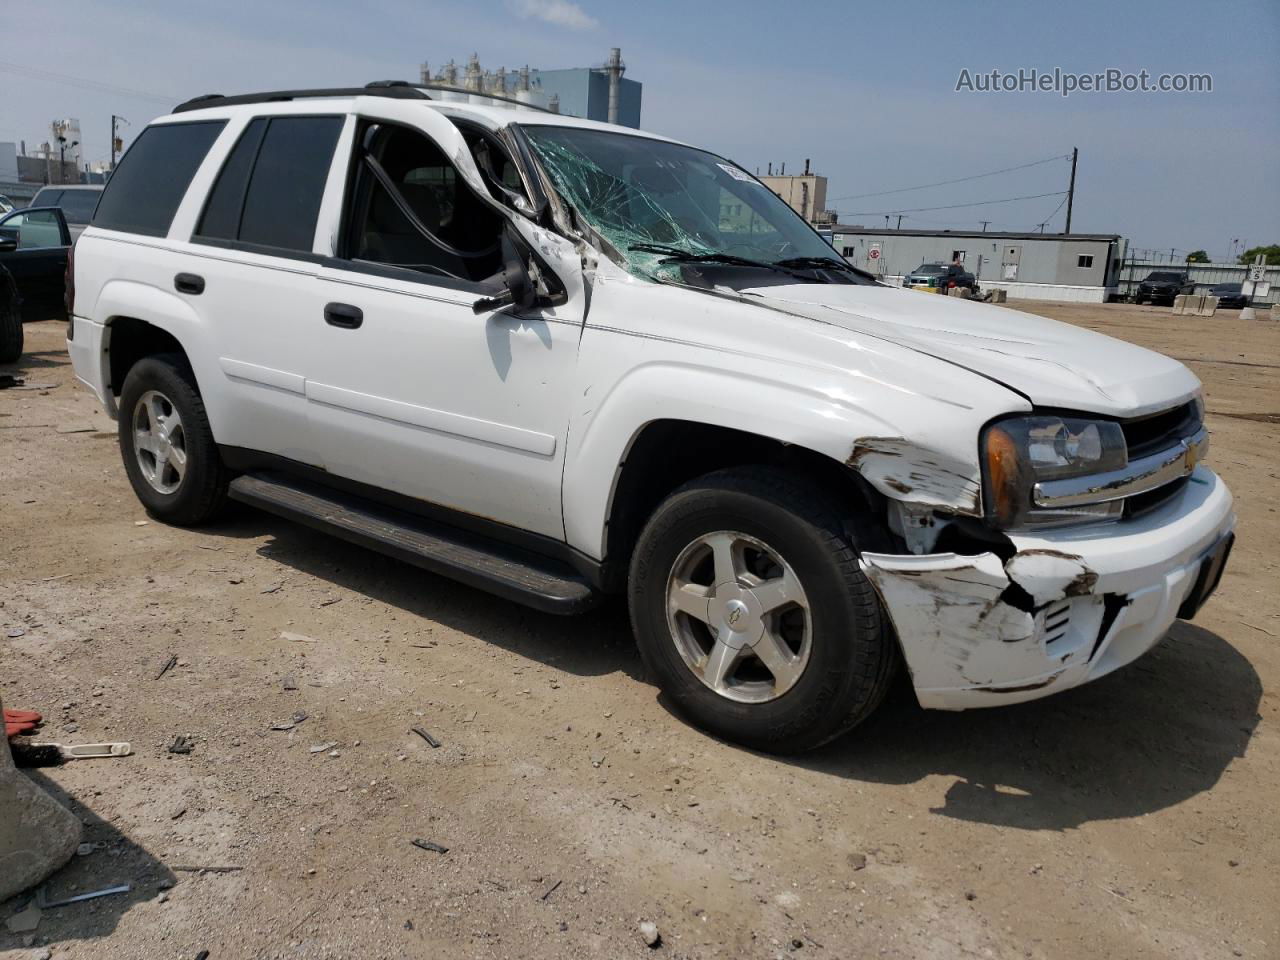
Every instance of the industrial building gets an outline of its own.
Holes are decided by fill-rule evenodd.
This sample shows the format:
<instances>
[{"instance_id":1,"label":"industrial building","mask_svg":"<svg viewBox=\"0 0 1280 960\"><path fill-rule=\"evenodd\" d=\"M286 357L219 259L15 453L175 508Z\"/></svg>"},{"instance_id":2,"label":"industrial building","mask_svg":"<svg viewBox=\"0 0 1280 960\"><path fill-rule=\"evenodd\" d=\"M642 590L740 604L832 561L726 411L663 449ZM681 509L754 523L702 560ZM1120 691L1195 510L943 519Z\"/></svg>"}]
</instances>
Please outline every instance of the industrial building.
<instances>
[{"instance_id":1,"label":"industrial building","mask_svg":"<svg viewBox=\"0 0 1280 960\"><path fill-rule=\"evenodd\" d=\"M1119 294L1121 269L1126 256L1127 241L1114 234L1055 234L975 231L877 230L838 224L818 230L851 264L879 275L887 282L901 282L903 276L924 263L960 263L977 278L981 288L1005 289L1011 298L1103 303Z\"/></svg>"},{"instance_id":2,"label":"industrial building","mask_svg":"<svg viewBox=\"0 0 1280 960\"><path fill-rule=\"evenodd\" d=\"M760 180L801 216L815 225L832 224L837 220L835 211L826 209L827 177L810 172L810 163L806 159L803 173L799 175L785 175L785 164L781 165L778 174L774 175L771 164L766 174L758 176Z\"/></svg>"},{"instance_id":3,"label":"industrial building","mask_svg":"<svg viewBox=\"0 0 1280 960\"><path fill-rule=\"evenodd\" d=\"M526 66L510 71L503 67L490 71L482 67L476 54L472 55L463 69L451 61L433 73L427 63L421 64L420 77L422 84L434 84L509 97L540 107L569 115L636 128L640 127L642 83L624 77L625 68L619 48L612 48L608 60L600 66L552 70L532 69Z\"/></svg>"}]
</instances>

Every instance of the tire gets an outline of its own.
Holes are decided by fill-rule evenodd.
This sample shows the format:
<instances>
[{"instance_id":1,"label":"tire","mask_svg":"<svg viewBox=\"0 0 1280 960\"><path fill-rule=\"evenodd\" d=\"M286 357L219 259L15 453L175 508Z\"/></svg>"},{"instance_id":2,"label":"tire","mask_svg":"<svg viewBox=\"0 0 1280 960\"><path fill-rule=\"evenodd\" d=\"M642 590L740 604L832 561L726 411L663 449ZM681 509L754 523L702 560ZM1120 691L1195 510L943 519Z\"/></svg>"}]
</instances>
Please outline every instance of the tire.
<instances>
[{"instance_id":1,"label":"tire","mask_svg":"<svg viewBox=\"0 0 1280 960\"><path fill-rule=\"evenodd\" d=\"M0 302L0 363L14 363L21 357L24 347L24 332L21 317L17 303L6 297L7 302Z\"/></svg>"},{"instance_id":2,"label":"tire","mask_svg":"<svg viewBox=\"0 0 1280 960\"><path fill-rule=\"evenodd\" d=\"M880 705L899 661L896 646L874 589L858 567L855 539L874 544L879 537L866 521L837 509L821 491L781 469L751 466L712 473L683 486L664 501L647 522L632 557L628 587L631 621L643 661L665 694L688 720L723 739L772 753L793 754L813 749L853 728ZM728 577L716 574L716 554L726 535L734 545L729 552L746 572ZM713 688L717 653L744 643L719 689ZM670 605L669 589L686 581L690 604L699 610L697 617ZM783 639L785 670L775 671L756 650L770 650L770 661L778 663L778 637ZM770 596L801 597L761 616L760 611ZM782 594L769 589L789 573L799 587ZM714 585L708 593L705 622L701 619L703 582ZM733 633L732 618L738 618L742 634Z\"/></svg>"},{"instance_id":3,"label":"tire","mask_svg":"<svg viewBox=\"0 0 1280 960\"><path fill-rule=\"evenodd\" d=\"M119 442L126 472L137 497L152 517L177 526L195 526L211 520L223 506L230 477L221 460L193 374L183 355L163 354L143 358L132 367L126 376L120 397ZM168 434L164 468L154 470L161 463L156 451L145 446L138 453L145 437L140 428L149 427L148 442L154 448L159 425L172 424L173 428ZM182 454L182 469L178 471L176 450Z\"/></svg>"}]
</instances>

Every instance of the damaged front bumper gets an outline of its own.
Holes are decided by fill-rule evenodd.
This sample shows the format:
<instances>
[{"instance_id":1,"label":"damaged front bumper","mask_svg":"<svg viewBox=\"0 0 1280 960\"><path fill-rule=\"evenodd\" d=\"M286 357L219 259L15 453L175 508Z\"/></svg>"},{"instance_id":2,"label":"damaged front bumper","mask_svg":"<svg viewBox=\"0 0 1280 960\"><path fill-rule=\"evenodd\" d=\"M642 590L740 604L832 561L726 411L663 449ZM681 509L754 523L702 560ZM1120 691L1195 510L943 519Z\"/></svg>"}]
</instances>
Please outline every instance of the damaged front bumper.
<instances>
[{"instance_id":1,"label":"damaged front bumper","mask_svg":"<svg viewBox=\"0 0 1280 960\"><path fill-rule=\"evenodd\" d=\"M1183 491L1151 514L1113 524L1008 536L1016 552L1005 562L994 553L907 555L864 553L860 563L891 616L922 707L955 710L1030 701L1096 679L1136 659L1160 641L1180 612L1188 617L1216 585L1235 524L1230 492L1214 472L1198 466Z\"/></svg>"}]
</instances>

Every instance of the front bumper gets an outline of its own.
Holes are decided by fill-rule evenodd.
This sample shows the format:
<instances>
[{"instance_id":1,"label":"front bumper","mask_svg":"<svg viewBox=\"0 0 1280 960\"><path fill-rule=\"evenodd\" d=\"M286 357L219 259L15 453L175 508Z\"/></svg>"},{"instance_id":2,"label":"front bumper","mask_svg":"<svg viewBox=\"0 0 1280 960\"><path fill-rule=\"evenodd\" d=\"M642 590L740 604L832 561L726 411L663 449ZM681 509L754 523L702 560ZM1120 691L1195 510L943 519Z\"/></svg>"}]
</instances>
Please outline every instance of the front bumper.
<instances>
[{"instance_id":1,"label":"front bumper","mask_svg":"<svg viewBox=\"0 0 1280 960\"><path fill-rule=\"evenodd\" d=\"M1009 536L1017 553L1004 563L994 553L910 555L862 554L862 569L877 589L894 624L922 707L957 710L1032 700L1094 680L1136 659L1161 640L1196 586L1204 562L1231 536L1235 523L1231 495L1216 473L1197 466L1185 488L1162 507L1138 518L1112 524Z\"/></svg>"}]
</instances>

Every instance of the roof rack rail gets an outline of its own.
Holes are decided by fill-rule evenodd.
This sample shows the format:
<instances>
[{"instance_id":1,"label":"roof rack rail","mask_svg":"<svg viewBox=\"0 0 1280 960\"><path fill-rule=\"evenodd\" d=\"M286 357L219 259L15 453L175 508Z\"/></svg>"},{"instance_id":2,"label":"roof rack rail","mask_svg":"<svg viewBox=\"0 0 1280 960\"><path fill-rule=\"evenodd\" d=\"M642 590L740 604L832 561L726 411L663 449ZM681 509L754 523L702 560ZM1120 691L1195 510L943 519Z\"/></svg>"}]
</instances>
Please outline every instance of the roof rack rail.
<instances>
[{"instance_id":1,"label":"roof rack rail","mask_svg":"<svg viewBox=\"0 0 1280 960\"><path fill-rule=\"evenodd\" d=\"M542 112L554 114L557 112L534 104L525 102L513 97L459 87L439 84L417 84L414 89L453 93L499 101Z\"/></svg>"},{"instance_id":2,"label":"roof rack rail","mask_svg":"<svg viewBox=\"0 0 1280 960\"><path fill-rule=\"evenodd\" d=\"M343 88L323 88L277 91L227 96L219 94L207 94L190 99L174 107L173 114L212 107L290 101L310 98L372 96L400 99L431 99L425 92L405 81L377 81L363 87Z\"/></svg>"}]
</instances>

